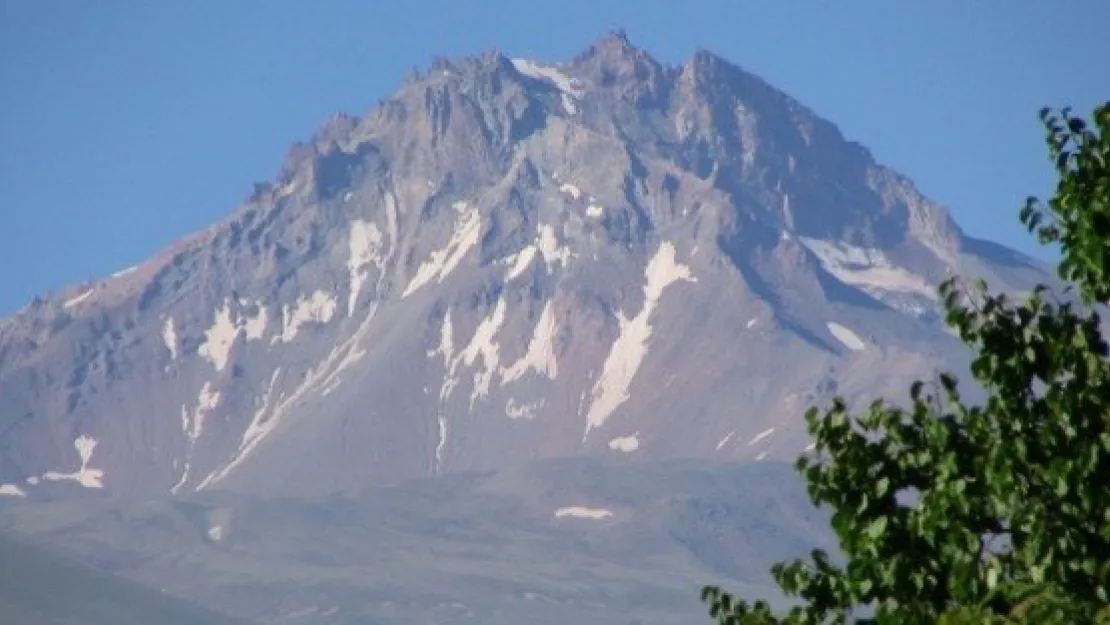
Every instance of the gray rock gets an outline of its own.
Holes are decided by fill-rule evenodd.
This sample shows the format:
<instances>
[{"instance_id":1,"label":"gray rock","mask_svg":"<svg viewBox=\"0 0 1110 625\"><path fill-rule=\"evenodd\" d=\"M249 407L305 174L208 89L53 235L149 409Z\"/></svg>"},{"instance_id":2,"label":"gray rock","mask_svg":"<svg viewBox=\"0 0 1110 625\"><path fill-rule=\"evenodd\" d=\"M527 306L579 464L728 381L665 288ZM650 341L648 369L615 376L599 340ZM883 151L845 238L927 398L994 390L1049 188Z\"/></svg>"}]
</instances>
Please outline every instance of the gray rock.
<instances>
[{"instance_id":1,"label":"gray rock","mask_svg":"<svg viewBox=\"0 0 1110 625\"><path fill-rule=\"evenodd\" d=\"M801 413L839 393L851 399L902 398L909 382L944 368L963 373L967 355L939 318L934 286L952 271L986 277L994 287L1020 291L1054 279L1044 267L1018 253L965 236L947 212L803 105L725 60L701 50L682 66L666 67L615 33L564 65L509 59L494 50L475 58L438 61L361 117L334 116L315 136L291 149L275 181L262 183L227 218L128 271L39 298L0 325L0 492L40 499L110 495L146 497L218 489L293 496L345 492L422 477L502 468L535 459L586 456L743 460L792 459L807 447Z\"/></svg>"}]
</instances>

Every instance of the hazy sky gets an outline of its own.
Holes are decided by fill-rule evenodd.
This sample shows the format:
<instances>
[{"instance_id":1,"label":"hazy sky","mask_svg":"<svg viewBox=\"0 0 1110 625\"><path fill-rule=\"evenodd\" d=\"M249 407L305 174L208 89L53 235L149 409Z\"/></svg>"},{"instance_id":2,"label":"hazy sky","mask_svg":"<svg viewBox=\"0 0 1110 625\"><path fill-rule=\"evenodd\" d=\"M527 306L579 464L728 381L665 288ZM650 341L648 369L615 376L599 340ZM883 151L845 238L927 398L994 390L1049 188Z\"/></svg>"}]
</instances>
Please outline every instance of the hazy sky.
<instances>
[{"instance_id":1,"label":"hazy sky","mask_svg":"<svg viewBox=\"0 0 1110 625\"><path fill-rule=\"evenodd\" d=\"M291 142L306 138L332 112L362 113L398 86L410 67L426 67L433 57L474 54L496 46L508 55L567 60L612 28L624 28L632 41L666 63L679 64L704 46L768 80L837 124L846 136L867 145L878 159L910 176L926 194L948 205L968 232L1040 254L1015 217L1025 195L1047 193L1052 180L1035 111L1043 105L1073 105L1085 113L1110 96L1110 44L1105 37L1110 5L1106 0L915 1L571 0L544 3L500 0L269 0L111 1L0 0L0 315L12 312L35 295L125 268L231 211L249 192L252 181L271 179Z\"/></svg>"}]
</instances>

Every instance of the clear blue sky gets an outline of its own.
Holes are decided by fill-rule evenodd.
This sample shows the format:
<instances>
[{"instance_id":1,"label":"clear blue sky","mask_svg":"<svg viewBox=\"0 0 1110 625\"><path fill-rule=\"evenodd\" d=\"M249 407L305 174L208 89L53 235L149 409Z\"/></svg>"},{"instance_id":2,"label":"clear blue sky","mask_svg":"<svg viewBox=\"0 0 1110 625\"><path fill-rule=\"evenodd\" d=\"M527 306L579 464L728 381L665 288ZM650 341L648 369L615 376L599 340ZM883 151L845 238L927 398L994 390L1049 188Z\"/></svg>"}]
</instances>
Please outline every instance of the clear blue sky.
<instances>
[{"instance_id":1,"label":"clear blue sky","mask_svg":"<svg viewBox=\"0 0 1110 625\"><path fill-rule=\"evenodd\" d=\"M1015 214L1026 194L1047 192L1052 181L1035 112L1040 106L1071 104L1085 112L1110 96L1109 2L1105 0L918 1L572 0L539 3L520 0L324 0L192 0L185 2L50 0L0 0L0 315L14 311L34 295L127 267L224 215L248 194L252 182L271 178L292 141L305 138L332 112L362 113L399 85L409 67L426 67L434 56L472 54L497 46L510 55L554 60L569 59L611 28L624 27L632 41L665 62L679 64L703 46L760 75L838 124L846 135L870 147L878 159L910 176L926 194L950 206L966 230L1038 254Z\"/></svg>"}]
</instances>

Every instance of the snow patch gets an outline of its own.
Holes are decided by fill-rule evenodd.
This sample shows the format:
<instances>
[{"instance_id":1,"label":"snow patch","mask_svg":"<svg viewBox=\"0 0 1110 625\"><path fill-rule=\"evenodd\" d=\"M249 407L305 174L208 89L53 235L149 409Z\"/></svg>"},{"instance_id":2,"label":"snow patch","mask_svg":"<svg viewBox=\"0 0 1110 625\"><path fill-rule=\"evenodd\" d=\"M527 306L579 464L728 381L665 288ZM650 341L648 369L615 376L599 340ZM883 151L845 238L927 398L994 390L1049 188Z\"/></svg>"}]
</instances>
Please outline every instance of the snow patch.
<instances>
[{"instance_id":1,"label":"snow patch","mask_svg":"<svg viewBox=\"0 0 1110 625\"><path fill-rule=\"evenodd\" d=\"M191 419L185 418L185 412L183 408L183 430L191 441L197 440L202 433L205 415L217 407L221 398L221 394L217 391L212 391L210 382L205 382L199 392L197 399L197 407Z\"/></svg>"},{"instance_id":2,"label":"snow patch","mask_svg":"<svg viewBox=\"0 0 1110 625\"><path fill-rule=\"evenodd\" d=\"M421 264L411 281L402 294L403 299L422 287L434 281L441 282L454 270L472 247L478 243L481 233L481 216L479 210L470 208L464 203L455 204L455 209L461 213L456 223L452 237L443 249L432 251L428 260Z\"/></svg>"},{"instance_id":3,"label":"snow patch","mask_svg":"<svg viewBox=\"0 0 1110 625\"><path fill-rule=\"evenodd\" d=\"M438 425L438 439L435 451L435 470L436 474L440 473L442 466L443 453L446 446L448 434L448 424L445 416L441 415L437 417Z\"/></svg>"},{"instance_id":4,"label":"snow patch","mask_svg":"<svg viewBox=\"0 0 1110 625\"><path fill-rule=\"evenodd\" d=\"M506 282L513 280L523 274L539 254L542 258L550 276L554 271L554 266L558 263L565 268L572 255L568 247L564 245L560 246L553 227L547 224L540 224L537 228L537 235L533 244L526 247L519 253L505 260L512 265L506 275Z\"/></svg>"},{"instance_id":5,"label":"snow patch","mask_svg":"<svg viewBox=\"0 0 1110 625\"><path fill-rule=\"evenodd\" d=\"M639 449L640 443L638 436L639 432L632 434L632 435L617 437L609 441L608 446L612 450L626 453L630 453Z\"/></svg>"},{"instance_id":6,"label":"snow patch","mask_svg":"<svg viewBox=\"0 0 1110 625\"><path fill-rule=\"evenodd\" d=\"M291 195L298 190L299 184L297 180L292 180L283 185L276 190L276 195L275 199L280 199Z\"/></svg>"},{"instance_id":7,"label":"snow patch","mask_svg":"<svg viewBox=\"0 0 1110 625\"><path fill-rule=\"evenodd\" d=\"M461 363L468 367L473 367L480 357L483 365L474 374L473 389L470 400L471 409L477 397L485 398L488 394L493 377L497 371L500 357L496 334L504 322L507 305L505 298L501 296L490 315L481 321L470 342L464 350L460 352L451 369L452 374L457 365Z\"/></svg>"},{"instance_id":8,"label":"snow patch","mask_svg":"<svg viewBox=\"0 0 1110 625\"><path fill-rule=\"evenodd\" d=\"M27 496L24 490L17 485L11 484L0 484L0 497L5 496L10 496L23 498Z\"/></svg>"},{"instance_id":9,"label":"snow patch","mask_svg":"<svg viewBox=\"0 0 1110 625\"><path fill-rule=\"evenodd\" d=\"M349 233L349 256L347 265L349 276L350 293L348 303L348 317L353 315L362 286L368 277L368 266L372 263L381 268L381 255L383 243L383 235L377 225L371 222L356 219L351 221ZM386 195L387 206L396 202L391 193Z\"/></svg>"},{"instance_id":10,"label":"snow patch","mask_svg":"<svg viewBox=\"0 0 1110 625\"><path fill-rule=\"evenodd\" d=\"M540 400L535 402L524 404L517 404L514 398L510 398L507 402L505 409L506 416L513 419L526 419L531 420L535 418L539 410L543 408L544 404L544 400Z\"/></svg>"},{"instance_id":11,"label":"snow patch","mask_svg":"<svg viewBox=\"0 0 1110 625\"><path fill-rule=\"evenodd\" d=\"M593 508L582 506L569 506L557 509L553 515L557 518L562 518L566 517L597 520L601 520L614 516L610 510L598 508Z\"/></svg>"},{"instance_id":12,"label":"snow patch","mask_svg":"<svg viewBox=\"0 0 1110 625\"><path fill-rule=\"evenodd\" d=\"M855 351L862 351L866 349L866 345L862 339L855 333L843 325L833 322L827 322L826 326L832 335L849 349Z\"/></svg>"},{"instance_id":13,"label":"snow patch","mask_svg":"<svg viewBox=\"0 0 1110 625\"><path fill-rule=\"evenodd\" d=\"M518 361L501 370L502 386L519 379L526 375L530 371L534 371L551 379L555 379L557 375L557 363L554 351L554 341L556 333L556 322L552 300L548 300L545 305L537 322L526 352Z\"/></svg>"},{"instance_id":14,"label":"snow patch","mask_svg":"<svg viewBox=\"0 0 1110 625\"><path fill-rule=\"evenodd\" d=\"M583 96L579 81L569 76L555 66L543 65L527 59L512 59L511 61L517 71L524 75L554 84L561 92L561 102L567 114L574 115L578 110L574 99Z\"/></svg>"},{"instance_id":15,"label":"snow patch","mask_svg":"<svg viewBox=\"0 0 1110 625\"><path fill-rule=\"evenodd\" d=\"M888 291L913 293L935 300L937 296L935 287L922 277L900 267L894 266L881 250L873 248L862 248L838 242L825 241L806 237L798 237L800 241L816 256L825 270L844 283L859 287L873 295L877 292Z\"/></svg>"},{"instance_id":16,"label":"snow patch","mask_svg":"<svg viewBox=\"0 0 1110 625\"><path fill-rule=\"evenodd\" d=\"M748 442L748 446L752 446L758 443L773 434L776 428L772 427L761 432L756 435Z\"/></svg>"},{"instance_id":17,"label":"snow patch","mask_svg":"<svg viewBox=\"0 0 1110 625\"><path fill-rule=\"evenodd\" d=\"M233 344L238 335L239 328L233 321L229 304L225 302L222 308L216 310L214 314L215 318L212 326L205 331L205 340L198 348L198 354L210 362L217 371L223 371L226 366Z\"/></svg>"},{"instance_id":18,"label":"snow patch","mask_svg":"<svg viewBox=\"0 0 1110 625\"><path fill-rule=\"evenodd\" d=\"M582 195L581 190L577 186L568 183L564 183L559 187L561 192L568 195L575 200L579 200Z\"/></svg>"},{"instance_id":19,"label":"snow patch","mask_svg":"<svg viewBox=\"0 0 1110 625\"><path fill-rule=\"evenodd\" d=\"M716 446L716 450L719 451L732 439L736 432L734 430L731 431L718 442Z\"/></svg>"},{"instance_id":20,"label":"snow patch","mask_svg":"<svg viewBox=\"0 0 1110 625\"><path fill-rule=\"evenodd\" d=\"M746 324L746 329L750 329L755 326L758 321L758 318L753 317L753 318L749 320Z\"/></svg>"},{"instance_id":21,"label":"snow patch","mask_svg":"<svg viewBox=\"0 0 1110 625\"><path fill-rule=\"evenodd\" d=\"M561 98L561 103L565 111L569 115L574 115L578 112L578 108L573 97L569 94L565 92L560 94Z\"/></svg>"},{"instance_id":22,"label":"snow patch","mask_svg":"<svg viewBox=\"0 0 1110 625\"><path fill-rule=\"evenodd\" d=\"M266 416L272 400L274 387L281 371L280 366L273 371L266 391L262 396L261 406L254 414L250 423L244 432L236 460L240 460L253 446L259 440L269 431L273 423L267 421ZM233 461L222 473L214 473L210 475L198 485L196 490L199 491L206 487L210 482L221 478L237 463Z\"/></svg>"},{"instance_id":23,"label":"snow patch","mask_svg":"<svg viewBox=\"0 0 1110 625\"><path fill-rule=\"evenodd\" d=\"M139 268L135 265L116 272L110 275L112 279L119 278L125 276L134 272Z\"/></svg>"},{"instance_id":24,"label":"snow patch","mask_svg":"<svg viewBox=\"0 0 1110 625\"><path fill-rule=\"evenodd\" d=\"M243 322L242 326L246 337L248 341L260 340L264 335L268 320L268 313L266 308L259 303L257 315L250 317L248 316Z\"/></svg>"},{"instance_id":25,"label":"snow patch","mask_svg":"<svg viewBox=\"0 0 1110 625\"><path fill-rule=\"evenodd\" d=\"M282 332L280 337L275 337L274 342L279 339L283 342L288 343L294 340L302 326L308 323L327 324L333 317L337 307L337 300L329 294L321 290L317 290L308 297L300 296L295 303L295 307L291 311L288 305L282 307Z\"/></svg>"},{"instance_id":26,"label":"snow patch","mask_svg":"<svg viewBox=\"0 0 1110 625\"><path fill-rule=\"evenodd\" d=\"M451 309L447 308L441 327L439 346L427 354L430 358L439 355L443 355L445 367L450 368L453 361L454 351L453 325L451 315Z\"/></svg>"},{"instance_id":27,"label":"snow patch","mask_svg":"<svg viewBox=\"0 0 1110 625\"><path fill-rule=\"evenodd\" d=\"M336 390L343 382L342 378L335 378L325 387L321 391L321 397L326 397Z\"/></svg>"},{"instance_id":28,"label":"snow patch","mask_svg":"<svg viewBox=\"0 0 1110 625\"><path fill-rule=\"evenodd\" d=\"M178 341L173 316L168 316L164 322L162 334L164 344L170 353L171 360L176 360L178 356Z\"/></svg>"},{"instance_id":29,"label":"snow patch","mask_svg":"<svg viewBox=\"0 0 1110 625\"><path fill-rule=\"evenodd\" d=\"M439 433L435 454L435 473L439 474L442 469L442 463L443 453L446 446L449 430L448 421L442 405L454 387L453 371L456 365L454 358L454 344L453 327L450 308L448 308L443 319L440 335L440 342L437 348L428 353L428 358L433 358L439 355L443 357L445 370L444 381L441 387L439 399L440 403L439 412L437 418Z\"/></svg>"},{"instance_id":30,"label":"snow patch","mask_svg":"<svg viewBox=\"0 0 1110 625\"><path fill-rule=\"evenodd\" d=\"M86 488L103 488L103 481L104 472L99 469L88 468L89 463L98 444L97 440L89 436L81 435L76 438L73 443L81 462L80 466L74 473L65 473L54 471L50 471L43 474L42 478L49 481L73 481Z\"/></svg>"},{"instance_id":31,"label":"snow patch","mask_svg":"<svg viewBox=\"0 0 1110 625\"><path fill-rule=\"evenodd\" d=\"M558 262L565 268L571 255L570 251L568 247L559 245L556 237L554 228L546 224L540 224L538 227L538 233L536 245L546 264L549 276L553 271L553 265Z\"/></svg>"},{"instance_id":32,"label":"snow patch","mask_svg":"<svg viewBox=\"0 0 1110 625\"><path fill-rule=\"evenodd\" d=\"M512 266L507 273L505 281L508 282L523 274L526 269L530 266L536 255L538 250L535 246L529 245L513 258Z\"/></svg>"},{"instance_id":33,"label":"snow patch","mask_svg":"<svg viewBox=\"0 0 1110 625\"><path fill-rule=\"evenodd\" d=\"M586 210L586 215L591 218L601 218L604 214L604 207L599 204L589 203Z\"/></svg>"},{"instance_id":34,"label":"snow patch","mask_svg":"<svg viewBox=\"0 0 1110 625\"><path fill-rule=\"evenodd\" d=\"M275 371L263 399L262 406L252 419L235 454L227 464L207 476L197 487L198 491L225 478L228 474L246 460L257 446L277 425L288 409L311 392L327 388L337 380L346 369L364 357L366 352L360 346L368 334L376 315L379 301L374 299L366 315L352 334L333 348L323 360L306 373L300 384L287 396L281 395L273 403L273 391L280 369ZM387 202L387 231L390 237L389 252L382 261L383 265L395 255L398 245L397 209L394 203ZM382 272L375 285L375 294L380 294L386 275Z\"/></svg>"},{"instance_id":35,"label":"snow patch","mask_svg":"<svg viewBox=\"0 0 1110 625\"><path fill-rule=\"evenodd\" d=\"M606 359L600 376L593 387L587 418L586 436L594 428L601 426L610 415L629 398L629 388L632 380L645 358L652 331L650 320L666 287L678 281L696 282L688 266L677 263L675 259L676 250L672 242L663 242L645 269L644 303L640 312L630 319L621 311L617 311L619 334Z\"/></svg>"},{"instance_id":36,"label":"snow patch","mask_svg":"<svg viewBox=\"0 0 1110 625\"><path fill-rule=\"evenodd\" d=\"M62 308L67 309L76 306L90 297L93 293L95 289L90 288L78 295L65 301Z\"/></svg>"},{"instance_id":37,"label":"snow patch","mask_svg":"<svg viewBox=\"0 0 1110 625\"><path fill-rule=\"evenodd\" d=\"M181 414L182 430L186 437L186 450L183 471L177 483L171 487L171 494L176 494L185 484L190 476L192 454L196 443L202 433L205 420L209 413L218 406L221 396L220 392L211 390L211 383L206 381L198 393L196 408L191 412L183 405Z\"/></svg>"},{"instance_id":38,"label":"snow patch","mask_svg":"<svg viewBox=\"0 0 1110 625\"><path fill-rule=\"evenodd\" d=\"M268 321L267 310L257 301L258 312L255 316L236 317L232 312L229 300L225 299L223 306L215 311L213 325L205 331L205 340L198 348L197 353L210 362L217 371L223 371L226 367L234 344L240 332L244 332L248 341L262 339ZM162 334L166 343L176 345L176 332L170 333L165 326ZM176 347L171 349L171 355L176 355ZM169 333L174 340L165 338ZM244 301L239 305L245 305Z\"/></svg>"},{"instance_id":39,"label":"snow patch","mask_svg":"<svg viewBox=\"0 0 1110 625\"><path fill-rule=\"evenodd\" d=\"M572 78L555 66L542 64L526 59L510 59L517 71L524 75L537 79L547 81L552 83L561 90L576 96L582 95L578 81Z\"/></svg>"}]
</instances>

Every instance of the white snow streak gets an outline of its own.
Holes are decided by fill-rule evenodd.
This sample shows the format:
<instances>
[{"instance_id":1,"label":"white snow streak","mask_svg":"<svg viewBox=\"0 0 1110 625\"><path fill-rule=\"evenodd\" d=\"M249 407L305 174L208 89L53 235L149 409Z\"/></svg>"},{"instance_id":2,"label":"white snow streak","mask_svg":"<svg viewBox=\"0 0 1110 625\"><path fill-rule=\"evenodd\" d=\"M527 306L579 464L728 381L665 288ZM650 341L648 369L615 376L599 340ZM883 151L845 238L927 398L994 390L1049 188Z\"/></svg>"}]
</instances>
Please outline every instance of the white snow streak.
<instances>
[{"instance_id":1,"label":"white snow streak","mask_svg":"<svg viewBox=\"0 0 1110 625\"><path fill-rule=\"evenodd\" d=\"M431 253L429 259L422 264L403 293L402 298L406 297L432 281L441 282L454 270L472 247L478 243L481 233L481 215L477 209L467 209L466 203L457 203L456 208L461 214L456 223L455 231L446 246L441 250L436 250Z\"/></svg>"},{"instance_id":2,"label":"white snow streak","mask_svg":"<svg viewBox=\"0 0 1110 625\"><path fill-rule=\"evenodd\" d=\"M438 474L442 468L443 453L446 446L449 432L448 420L444 412L443 403L454 387L453 373L455 365L454 358L454 346L453 327L450 308L447 309L442 323L440 343L437 348L428 353L429 359L439 355L443 357L445 369L444 380L439 396L440 405L437 417L439 436L436 447L434 472Z\"/></svg>"},{"instance_id":3,"label":"white snow streak","mask_svg":"<svg viewBox=\"0 0 1110 625\"><path fill-rule=\"evenodd\" d=\"M76 306L90 297L93 293L95 289L89 289L70 299L66 300L63 304L63 308L67 309Z\"/></svg>"},{"instance_id":4,"label":"white snow streak","mask_svg":"<svg viewBox=\"0 0 1110 625\"><path fill-rule=\"evenodd\" d=\"M826 324L830 333L850 350L859 351L866 349L866 345L862 339L855 333L844 326L834 322L829 322Z\"/></svg>"},{"instance_id":5,"label":"white snow streak","mask_svg":"<svg viewBox=\"0 0 1110 625\"><path fill-rule=\"evenodd\" d=\"M603 366L602 373L593 387L591 401L588 411L585 438L593 428L601 426L610 415L629 398L629 385L645 358L652 331L650 317L657 307L661 296L666 287L678 281L696 281L689 268L676 262L674 245L669 242L663 242L645 270L644 304L639 313L631 319L625 317L623 311L618 311L619 334Z\"/></svg>"},{"instance_id":6,"label":"white snow streak","mask_svg":"<svg viewBox=\"0 0 1110 625\"><path fill-rule=\"evenodd\" d=\"M280 337L274 337L272 343L279 339L283 342L287 343L294 340L302 326L309 323L327 324L333 317L337 307L337 300L329 294L321 290L317 290L309 297L299 296L292 311L287 304L282 307L282 332Z\"/></svg>"},{"instance_id":7,"label":"white snow streak","mask_svg":"<svg viewBox=\"0 0 1110 625\"><path fill-rule=\"evenodd\" d=\"M518 361L501 370L502 386L519 379L526 375L530 370L542 375L546 375L551 379L555 379L557 375L557 363L554 351L554 341L556 333L556 322L553 301L547 300L539 319L536 324L526 352Z\"/></svg>"},{"instance_id":8,"label":"white snow streak","mask_svg":"<svg viewBox=\"0 0 1110 625\"><path fill-rule=\"evenodd\" d=\"M164 344L169 351L171 356L171 360L176 360L178 356L178 341L174 321L172 317L167 317L164 323L162 335Z\"/></svg>"},{"instance_id":9,"label":"white snow streak","mask_svg":"<svg viewBox=\"0 0 1110 625\"><path fill-rule=\"evenodd\" d=\"M505 260L512 265L506 275L506 282L513 280L523 274L535 259L538 253L543 259L546 266L548 275L553 274L555 263L560 263L565 268L572 255L568 247L564 245L560 246L553 227L546 224L540 224L537 228L537 235L533 243L525 248L518 254L509 257Z\"/></svg>"},{"instance_id":10,"label":"white snow streak","mask_svg":"<svg viewBox=\"0 0 1110 625\"><path fill-rule=\"evenodd\" d=\"M196 441L202 433L204 421L206 414L218 406L221 396L220 392L211 390L211 382L205 382L198 394L196 410L190 418L183 407L183 431L191 441Z\"/></svg>"},{"instance_id":11,"label":"white snow streak","mask_svg":"<svg viewBox=\"0 0 1110 625\"><path fill-rule=\"evenodd\" d=\"M610 510L580 506L569 506L557 509L553 515L557 518L561 518L566 517L597 520L608 518L614 516Z\"/></svg>"},{"instance_id":12,"label":"white snow streak","mask_svg":"<svg viewBox=\"0 0 1110 625\"><path fill-rule=\"evenodd\" d=\"M481 357L483 366L475 372L470 404L472 409L476 399L480 397L485 398L488 394L493 377L498 368L500 357L496 334L504 322L507 304L505 298L501 296L490 315L481 321L472 339L465 349L461 352L451 368L452 372L460 362L468 367L473 367L477 360Z\"/></svg>"},{"instance_id":13,"label":"white snow streak","mask_svg":"<svg viewBox=\"0 0 1110 625\"><path fill-rule=\"evenodd\" d=\"M538 250L534 245L529 245L513 258L513 263L506 276L506 282L510 281L522 275L531 264L537 254Z\"/></svg>"},{"instance_id":14,"label":"white snow streak","mask_svg":"<svg viewBox=\"0 0 1110 625\"><path fill-rule=\"evenodd\" d=\"M221 396L218 391L212 391L210 382L205 381L198 394L196 408L191 412L183 405L181 415L183 432L186 437L186 451L182 474L178 481L171 489L171 494L176 494L186 483L190 477L191 461L195 444L202 434L204 422L209 413L218 406Z\"/></svg>"},{"instance_id":15,"label":"white snow streak","mask_svg":"<svg viewBox=\"0 0 1110 625\"><path fill-rule=\"evenodd\" d=\"M444 359L444 365L449 369L451 368L454 354L454 346L453 327L450 308L448 308L444 316L441 328L440 346L428 353L429 358L442 355Z\"/></svg>"},{"instance_id":16,"label":"white snow streak","mask_svg":"<svg viewBox=\"0 0 1110 625\"><path fill-rule=\"evenodd\" d=\"M353 315L362 286L368 277L368 266L373 263L381 267L381 256L383 241L383 235L375 223L355 219L351 221L349 235L349 253L348 266L350 294L348 304L348 317ZM391 193L386 195L386 203L395 202Z\"/></svg>"},{"instance_id":17,"label":"white snow streak","mask_svg":"<svg viewBox=\"0 0 1110 625\"><path fill-rule=\"evenodd\" d=\"M752 446L763 440L775 432L775 427L771 427L761 432L756 435L748 442L748 446Z\"/></svg>"},{"instance_id":18,"label":"white snow streak","mask_svg":"<svg viewBox=\"0 0 1110 625\"><path fill-rule=\"evenodd\" d=\"M736 434L735 430L731 431L717 443L716 448L717 451L721 450L732 438Z\"/></svg>"},{"instance_id":19,"label":"white snow streak","mask_svg":"<svg viewBox=\"0 0 1110 625\"><path fill-rule=\"evenodd\" d=\"M446 445L448 434L448 424L445 416L441 415L438 418L438 441L435 450L435 471L437 475L442 469L443 453Z\"/></svg>"}]
</instances>

